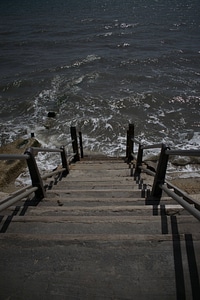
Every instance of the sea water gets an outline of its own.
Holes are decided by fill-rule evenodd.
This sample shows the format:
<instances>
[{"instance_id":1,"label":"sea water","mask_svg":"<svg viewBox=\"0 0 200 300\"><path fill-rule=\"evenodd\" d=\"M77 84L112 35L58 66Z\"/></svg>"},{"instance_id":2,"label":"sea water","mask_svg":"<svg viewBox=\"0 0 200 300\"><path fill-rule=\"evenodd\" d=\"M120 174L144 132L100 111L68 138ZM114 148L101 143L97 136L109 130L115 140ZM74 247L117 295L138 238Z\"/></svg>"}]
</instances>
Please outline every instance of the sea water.
<instances>
[{"instance_id":1,"label":"sea water","mask_svg":"<svg viewBox=\"0 0 200 300\"><path fill-rule=\"evenodd\" d=\"M0 145L5 144L21 136L30 136L31 131L44 146L58 146L67 144L70 139L69 129L72 124L82 131L85 150L103 153L110 155L125 155L126 131L129 123L135 123L135 136L145 144L164 142L172 148L185 149L199 149L200 143L200 6L199 0L69 0L0 0ZM56 112L56 118L50 120L47 116L49 111Z\"/></svg>"}]
</instances>

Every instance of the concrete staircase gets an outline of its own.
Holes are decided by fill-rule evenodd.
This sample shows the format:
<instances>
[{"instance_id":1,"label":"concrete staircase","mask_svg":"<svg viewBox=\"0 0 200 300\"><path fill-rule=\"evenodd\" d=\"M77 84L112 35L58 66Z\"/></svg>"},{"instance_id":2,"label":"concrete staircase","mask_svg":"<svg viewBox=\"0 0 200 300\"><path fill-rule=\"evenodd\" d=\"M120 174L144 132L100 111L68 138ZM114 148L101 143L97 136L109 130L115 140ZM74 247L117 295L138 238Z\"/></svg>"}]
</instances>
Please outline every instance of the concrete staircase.
<instances>
[{"instance_id":1,"label":"concrete staircase","mask_svg":"<svg viewBox=\"0 0 200 300\"><path fill-rule=\"evenodd\" d=\"M1 299L140 299L163 299L200 299L200 229L199 222L171 199L164 195L159 203L148 205L147 197L152 185L152 177L142 173L140 178L136 180L130 175L132 171L122 159L91 156L84 159L80 162L71 165L69 175L60 181L56 181L52 179L48 182L47 197L38 203L31 200L21 202L1 213L0 242L0 270L1 274L0 287Z\"/></svg>"}]
</instances>

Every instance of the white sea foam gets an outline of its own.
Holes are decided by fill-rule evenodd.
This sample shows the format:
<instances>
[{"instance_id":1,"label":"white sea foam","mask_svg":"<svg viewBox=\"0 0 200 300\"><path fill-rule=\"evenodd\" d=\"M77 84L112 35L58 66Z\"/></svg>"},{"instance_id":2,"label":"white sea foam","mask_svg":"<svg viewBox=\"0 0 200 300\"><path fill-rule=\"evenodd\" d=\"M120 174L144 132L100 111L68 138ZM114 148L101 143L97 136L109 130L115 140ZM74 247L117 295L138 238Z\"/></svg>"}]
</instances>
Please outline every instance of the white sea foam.
<instances>
[{"instance_id":1,"label":"white sea foam","mask_svg":"<svg viewBox=\"0 0 200 300\"><path fill-rule=\"evenodd\" d=\"M126 42L125 42L118 44L117 47L120 48L125 48L130 47L130 44Z\"/></svg>"},{"instance_id":2,"label":"white sea foam","mask_svg":"<svg viewBox=\"0 0 200 300\"><path fill-rule=\"evenodd\" d=\"M72 64L74 65L72 66L76 67L78 66L79 68L79 66L93 62L97 60L100 60L101 58L100 56L93 54L88 55L86 58L85 58L81 60L78 60Z\"/></svg>"},{"instance_id":3,"label":"white sea foam","mask_svg":"<svg viewBox=\"0 0 200 300\"><path fill-rule=\"evenodd\" d=\"M162 5L158 5L159 1L155 1L149 6L149 0L143 0L141 5L133 5L132 1L127 1L126 6L118 0L114 8L111 1L92 6L93 12L92 18L87 17L87 5L82 1L78 10L65 1L67 5L63 11L63 6L56 2L56 10L61 13L56 23L51 20L52 14L48 12L47 6L39 5L45 18L38 21L36 30L33 18L30 22L31 33L28 40L24 42L27 26L27 18L20 15L18 10L13 13L1 11L1 18L6 23L6 18L20 17L16 25L15 31L4 34L4 42L2 50L4 61L1 73L2 77L0 89L1 109L0 116L1 144L10 142L21 135L35 133L35 137L41 141L42 145L57 147L70 139L69 129L72 124L82 129L85 150L91 149L113 155L117 153L124 156L126 143L124 139L129 121L135 124L135 136L146 144L162 142L176 149L199 149L200 145L199 132L200 127L199 114L199 46L198 42L199 32L197 12L199 8L199 1L189 1L195 3L188 6L184 2L174 6L166 19L166 13L169 9L168 1L163 1ZM56 118L51 120L46 117L49 110L56 111ZM184 14L188 16L188 22L179 22ZM151 152L145 151L145 155L156 155L155 150ZM68 12L76 10L76 17ZM173 37L169 35L169 29L173 29ZM33 8L37 14L38 8L36 4ZM38 156L43 165L45 160ZM47 158L51 167L51 159ZM188 40L192 41L188 47Z\"/></svg>"}]
</instances>

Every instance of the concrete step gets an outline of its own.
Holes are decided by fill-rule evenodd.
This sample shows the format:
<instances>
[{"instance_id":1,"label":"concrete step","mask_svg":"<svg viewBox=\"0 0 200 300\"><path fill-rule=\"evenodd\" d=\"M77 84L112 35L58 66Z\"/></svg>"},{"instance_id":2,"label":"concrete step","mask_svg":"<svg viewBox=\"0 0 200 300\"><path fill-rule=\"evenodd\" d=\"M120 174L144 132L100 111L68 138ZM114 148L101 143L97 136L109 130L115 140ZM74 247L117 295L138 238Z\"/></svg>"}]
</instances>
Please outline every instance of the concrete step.
<instances>
[{"instance_id":1,"label":"concrete step","mask_svg":"<svg viewBox=\"0 0 200 300\"><path fill-rule=\"evenodd\" d=\"M110 162L112 163L104 162L105 161L99 162L91 161L91 162L84 163L86 162L81 162L73 164L70 165L70 171L73 172L80 170L78 171L82 172L89 172L96 173L101 172L101 173L109 171L109 172L112 171L116 173L121 173L128 170L129 172L130 170L130 166L124 163L120 162ZM129 174L130 174L130 172L126 173Z\"/></svg>"},{"instance_id":2,"label":"concrete step","mask_svg":"<svg viewBox=\"0 0 200 300\"><path fill-rule=\"evenodd\" d=\"M75 205L86 206L113 205L135 205L139 206L140 205L142 209L145 205L148 205L148 200L147 202L145 198L138 197L134 198L111 198L107 197L101 198L97 196L98 197L85 197L81 196L77 198L70 197L66 198L67 197L53 197L45 198L41 200L39 205L42 206L71 206ZM160 201L159 203L155 203L154 205L155 207L160 204L165 205L175 205L177 204L172 198L168 197L163 197Z\"/></svg>"},{"instance_id":3,"label":"concrete step","mask_svg":"<svg viewBox=\"0 0 200 300\"><path fill-rule=\"evenodd\" d=\"M104 198L102 197L109 198L136 198L140 197L145 198L145 197L147 193L145 190L131 189L103 189L79 189L81 190L75 189L58 189L55 186L52 190L48 190L47 193L47 197L53 197L74 198L82 198L86 197L88 198L93 197Z\"/></svg>"},{"instance_id":4,"label":"concrete step","mask_svg":"<svg viewBox=\"0 0 200 300\"><path fill-rule=\"evenodd\" d=\"M177 234L135 234L136 233L130 234L87 234L64 234L60 233L56 234L42 234L22 233L18 234L5 232L7 233L0 234L0 241L5 244L9 238L11 242L15 241L16 242L24 242L24 245L28 241L29 243L33 242L39 242L39 244L42 244L58 242L78 244L86 242L96 242L111 243L109 244L115 243L119 243L129 241L137 246L136 242L141 243L139 242L145 243L154 242L158 243L169 242L185 242L188 237L189 239L189 234L183 234L185 233ZM195 243L200 246L200 235L195 233L190 235L190 239Z\"/></svg>"},{"instance_id":5,"label":"concrete step","mask_svg":"<svg viewBox=\"0 0 200 300\"><path fill-rule=\"evenodd\" d=\"M102 163L106 164L108 163L112 164L112 163L116 164L114 163L119 163L126 164L125 161L125 159L120 157L121 158L113 157L108 157L104 156L100 157L95 156L87 157L86 156L77 163L81 164L85 164Z\"/></svg>"},{"instance_id":6,"label":"concrete step","mask_svg":"<svg viewBox=\"0 0 200 300\"><path fill-rule=\"evenodd\" d=\"M81 163L75 164L70 165L70 169L73 170L85 170L89 171L100 170L120 170L129 169L129 166L127 164L123 163L115 162L117 163L107 163L101 162L97 163L95 162L87 163L83 163L79 162Z\"/></svg>"},{"instance_id":7,"label":"concrete step","mask_svg":"<svg viewBox=\"0 0 200 300\"><path fill-rule=\"evenodd\" d=\"M117 176L115 177L109 176L103 176L91 177L91 176L87 174L84 177L82 176L73 177L71 174L66 177L63 177L61 182L81 182L79 183L84 182L94 182L98 183L108 182L119 183L119 184L124 182L129 183L135 183L134 178L129 176L127 177L121 177Z\"/></svg>"},{"instance_id":8,"label":"concrete step","mask_svg":"<svg viewBox=\"0 0 200 300\"><path fill-rule=\"evenodd\" d=\"M121 181L114 181L110 180L106 181L92 181L74 180L65 180L54 184L56 190L57 189L67 189L65 188L74 189L106 189L104 190L111 189L127 189L139 190L144 189L142 190L150 189L152 188L152 184L151 182L147 182L141 183L143 182L136 183L133 181L125 181L127 180Z\"/></svg>"},{"instance_id":9,"label":"concrete step","mask_svg":"<svg viewBox=\"0 0 200 300\"><path fill-rule=\"evenodd\" d=\"M0 253L3 260L0 266L1 277L0 286L2 299L25 299L34 300L39 298L44 300L53 299L120 299L161 300L192 299L192 294L198 296L199 291L198 274L200 274L200 265L196 263L200 260L200 241L193 236L177 235L179 236L161 235L157 236L151 235L98 235L98 239L93 234L87 235L42 235L39 231L36 235L27 234L23 235L9 234L0 235L1 246Z\"/></svg>"},{"instance_id":10,"label":"concrete step","mask_svg":"<svg viewBox=\"0 0 200 300\"><path fill-rule=\"evenodd\" d=\"M128 198L132 198L130 199L138 198L142 198L144 199L149 197L150 196L150 192L149 190L135 189L101 189L95 189L91 190L81 189L80 190L76 189L64 189L66 190L60 189L55 189L55 186L52 190L48 190L47 193L47 197L50 198L75 198L79 199L84 198L114 198L112 199L119 198L123 198L121 199ZM165 193L164 193L163 194L164 199L166 195ZM151 203L149 204L153 204L155 203Z\"/></svg>"},{"instance_id":11,"label":"concrete step","mask_svg":"<svg viewBox=\"0 0 200 300\"><path fill-rule=\"evenodd\" d=\"M136 181L132 178L134 177L120 177L122 178L116 177L117 178L109 177L97 177L93 178L92 176L88 177L78 177L78 178L67 176L67 177L58 182L57 185L68 186L76 186L78 189L79 185L81 186L105 186L105 188L106 188L112 185L115 187L122 186L128 186L126 187L133 186L137 186L135 187L147 185L148 187L149 183L152 187L153 182L149 180L143 181L144 180ZM52 179L48 180L52 182Z\"/></svg>"},{"instance_id":12,"label":"concrete step","mask_svg":"<svg viewBox=\"0 0 200 300\"><path fill-rule=\"evenodd\" d=\"M152 204L153 203L148 204L148 203L145 199L137 198L132 199L130 198L102 198L104 199L96 198L63 198L58 197L54 198L46 198L39 202L29 201L21 201L17 203L17 205L9 207L0 213L0 222L6 216L23 215L30 211L30 209L33 209L40 214L42 210L47 210L51 215L53 212L70 215L70 213L75 214L82 211L82 214L87 213L87 215L91 213L91 214L95 213L104 215L106 214L119 214L123 212L123 214L132 215L158 215L162 214L171 215L188 215L189 213L181 206L176 203L173 199L169 198L161 199L160 203Z\"/></svg>"},{"instance_id":13,"label":"concrete step","mask_svg":"<svg viewBox=\"0 0 200 300\"><path fill-rule=\"evenodd\" d=\"M122 204L114 205L113 202L111 206L110 204L103 205L100 202L99 205L85 205L85 203L81 203L79 205L72 203L69 206L68 203L61 203L64 205L55 206L55 203L49 206L47 202L46 206L33 207L31 206L27 208L26 214L30 215L39 216L43 215L50 216L57 215L63 216L70 215L68 216L79 215L87 216L90 215L95 216L102 215L118 215L123 216L121 215L134 216L152 216L163 215L161 216L167 215L171 216L178 215L189 215L187 211L183 207L179 205L160 205L156 206L148 205L144 206L140 205L132 205L132 203L126 204ZM24 208L22 206L20 211L19 209L18 216ZM9 209L12 211L12 208Z\"/></svg>"},{"instance_id":14,"label":"concrete step","mask_svg":"<svg viewBox=\"0 0 200 300\"><path fill-rule=\"evenodd\" d=\"M135 190L142 189L142 188L146 189L146 185L135 185L132 181L132 184L126 184L120 183L122 184L109 182L107 183L98 183L90 182L88 183L84 182L78 183L80 182L70 182L64 181L66 182L61 182L57 184L54 188L57 190L63 190L67 189L72 190L86 190L84 191L93 190L102 190L106 191L117 190L122 190L126 191L131 190Z\"/></svg>"},{"instance_id":15,"label":"concrete step","mask_svg":"<svg viewBox=\"0 0 200 300\"><path fill-rule=\"evenodd\" d=\"M0 282L1 299L37 299L39 294L41 299L93 299L126 299L155 300L200 299L200 287L199 283L200 265L200 229L199 222L169 197L162 197L160 203L156 202L152 205L145 199L148 195L147 187L152 186L152 177L142 174L140 180L135 181L128 166L121 160L98 157L98 162L94 162L92 156L71 166L70 174L47 191L47 197L38 203L29 201L22 201L4 211L0 217L0 256L3 260L0 264L0 271L3 275Z\"/></svg>"},{"instance_id":16,"label":"concrete step","mask_svg":"<svg viewBox=\"0 0 200 300\"><path fill-rule=\"evenodd\" d=\"M125 158L123 157L119 157L100 155L101 156L97 155L93 155L93 154L91 155L84 155L84 158L81 158L80 163L97 162L102 162L100 161L107 162L111 162L109 163L115 162L113 163L118 162L121 163L119 162L125 163Z\"/></svg>"},{"instance_id":17,"label":"concrete step","mask_svg":"<svg viewBox=\"0 0 200 300\"><path fill-rule=\"evenodd\" d=\"M106 170L98 169L90 170L90 172L87 171L89 170L78 169L74 169L70 170L70 174L66 177L73 177L80 178L84 176L90 176L90 174L93 178L98 177L130 177L130 170L126 168L125 168L121 170Z\"/></svg>"},{"instance_id":18,"label":"concrete step","mask_svg":"<svg viewBox=\"0 0 200 300\"><path fill-rule=\"evenodd\" d=\"M13 216L11 220L5 216L1 222L2 226L0 232L13 233L22 234L20 233L33 234L110 234L156 234L189 234L193 232L199 235L200 233L200 229L199 222L194 218L190 216L135 216L122 215L122 213L118 215L98 215L95 211L95 214L91 214L91 212L85 211L84 216L80 215L80 212L73 211L74 215L72 213L58 216L42 215Z\"/></svg>"},{"instance_id":19,"label":"concrete step","mask_svg":"<svg viewBox=\"0 0 200 300\"><path fill-rule=\"evenodd\" d=\"M68 176L64 178L59 182L62 183L69 183L67 182L74 184L72 183L83 184L88 184L88 185L93 183L96 184L107 184L111 183L116 184L136 184L136 183L133 178L134 177L103 177L94 177L94 178L90 176L78 177L77 178Z\"/></svg>"},{"instance_id":20,"label":"concrete step","mask_svg":"<svg viewBox=\"0 0 200 300\"><path fill-rule=\"evenodd\" d=\"M163 212L164 206L167 211L173 207L175 208L175 211L179 207L175 201L169 197L165 197L161 199L160 203L155 203L154 205L150 205L144 198L107 198L89 197L91 198L86 197L70 198L53 197L51 198L43 198L40 202L28 201L22 200L16 203L15 206L11 206L6 209L0 213L0 221L6 215L16 215L26 211L30 208L34 207L38 208L43 207L51 207L56 209L58 207L82 206L86 207L103 206L136 206L141 207L141 211L144 207L144 209L148 210L148 207L151 207L155 214L159 214L160 204ZM185 213L182 207L181 209L181 214Z\"/></svg>"}]
</instances>

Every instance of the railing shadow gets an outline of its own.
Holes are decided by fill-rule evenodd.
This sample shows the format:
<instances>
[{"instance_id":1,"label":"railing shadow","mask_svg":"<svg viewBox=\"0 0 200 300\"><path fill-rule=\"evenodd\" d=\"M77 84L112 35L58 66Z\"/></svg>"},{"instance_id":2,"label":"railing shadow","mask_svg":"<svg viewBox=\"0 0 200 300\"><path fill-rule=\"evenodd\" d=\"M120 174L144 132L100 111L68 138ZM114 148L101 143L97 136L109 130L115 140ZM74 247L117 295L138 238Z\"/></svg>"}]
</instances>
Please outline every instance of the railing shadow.
<instances>
[{"instance_id":1,"label":"railing shadow","mask_svg":"<svg viewBox=\"0 0 200 300\"><path fill-rule=\"evenodd\" d=\"M20 209L20 206L16 206L15 209L11 215L7 216L7 217L2 226L0 230L0 233L5 233L8 229L8 228L12 221L13 217L17 215ZM1 216L2 218L3 220L3 216Z\"/></svg>"},{"instance_id":2,"label":"railing shadow","mask_svg":"<svg viewBox=\"0 0 200 300\"><path fill-rule=\"evenodd\" d=\"M173 248L174 264L175 270L176 292L176 296L177 300L183 300L187 298L185 285L184 274L184 269L183 262L181 244L181 240L178 227L177 217L176 216L170 216L172 233ZM188 266L191 286L192 294L192 295L191 299L195 300L199 300L200 298L200 286L199 277L195 252L192 234L185 234L184 236L187 258Z\"/></svg>"},{"instance_id":3,"label":"railing shadow","mask_svg":"<svg viewBox=\"0 0 200 300\"><path fill-rule=\"evenodd\" d=\"M173 215L170 218L171 229L172 239L173 255L174 261L175 281L176 285L176 300L183 300L188 299L188 295L186 295L186 290L184 274L184 269L187 268L187 265L183 264L183 257L182 250L186 255L187 260L192 294L190 299L195 300L200 300L200 286L198 266L196 258L194 245L193 238L192 234L184 234L184 236L180 235L178 225L177 217ZM165 205L160 205L160 207L156 204L152 206L152 216L158 216L160 209L161 225L161 230L162 234L169 234L168 222Z\"/></svg>"},{"instance_id":4,"label":"railing shadow","mask_svg":"<svg viewBox=\"0 0 200 300\"><path fill-rule=\"evenodd\" d=\"M45 148L33 147L26 149L25 153L20 155L10 154L0 154L0 160L26 160L31 180L31 185L21 189L8 196L0 205L0 211L4 210L10 206L15 204L19 201L23 199L27 199L33 192L37 201L42 200L46 195L46 189L50 189L60 181L62 177L66 177L69 173L69 166L72 161L75 162L80 160L79 150L81 153L81 158L83 158L82 134L83 133L79 132L79 145L76 131L76 127L71 127L71 135L72 141L68 144L59 148ZM60 153L62 167L58 167L50 173L49 172L42 176L41 176L35 156L40 152L47 153L51 152L54 153ZM45 187L43 181L55 175L58 177ZM73 152L69 157L66 152L65 147L72 143Z\"/></svg>"},{"instance_id":5,"label":"railing shadow","mask_svg":"<svg viewBox=\"0 0 200 300\"><path fill-rule=\"evenodd\" d=\"M150 195L146 198L146 204L158 205L162 196L163 191L181 205L191 214L200 221L200 206L198 202L184 192L174 186L165 179L168 165L169 157L173 156L200 157L200 150L193 149L187 150L171 150L169 147L162 143L150 145L145 145L141 143L134 136L134 125L129 123L129 129L127 132L127 142L126 161L130 164L132 160L135 160L135 170L134 174L132 173L135 178L139 178L142 171L154 177L153 183ZM147 165L144 168L143 155L144 150L149 150L151 149L160 149L159 159L158 159L156 168ZM138 150L136 160L134 157L134 143L138 145ZM174 189L174 192L171 190Z\"/></svg>"},{"instance_id":6,"label":"railing shadow","mask_svg":"<svg viewBox=\"0 0 200 300\"><path fill-rule=\"evenodd\" d=\"M200 299L200 284L198 271L197 267L197 263L195 255L194 245L193 241L192 234L185 234L185 240L187 256L191 282L192 291L193 299L194 300Z\"/></svg>"}]
</instances>

